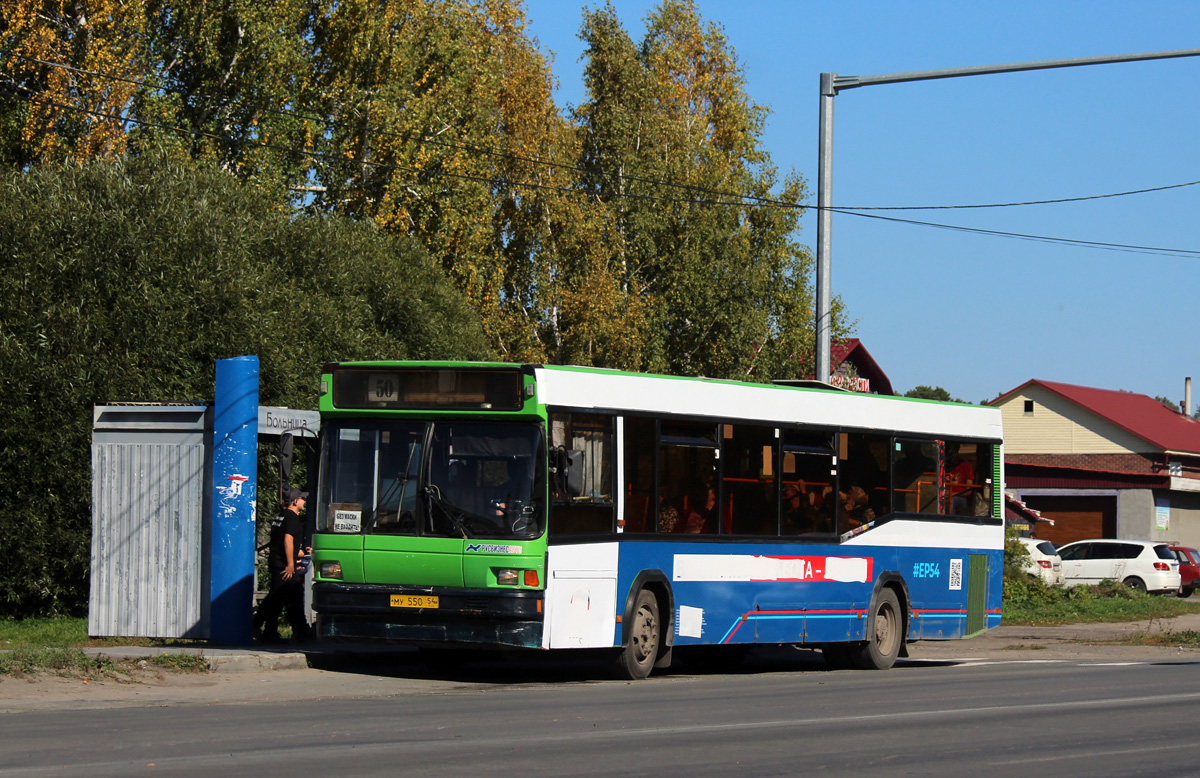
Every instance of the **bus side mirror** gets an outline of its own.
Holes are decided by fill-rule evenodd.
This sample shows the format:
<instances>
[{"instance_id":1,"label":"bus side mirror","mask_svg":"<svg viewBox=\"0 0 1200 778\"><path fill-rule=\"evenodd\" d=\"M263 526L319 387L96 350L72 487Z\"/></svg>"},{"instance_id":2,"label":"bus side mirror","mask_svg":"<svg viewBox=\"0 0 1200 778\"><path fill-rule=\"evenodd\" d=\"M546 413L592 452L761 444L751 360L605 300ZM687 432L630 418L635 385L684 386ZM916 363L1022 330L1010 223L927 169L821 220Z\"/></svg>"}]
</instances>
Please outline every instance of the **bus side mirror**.
<instances>
[{"instance_id":1,"label":"bus side mirror","mask_svg":"<svg viewBox=\"0 0 1200 778\"><path fill-rule=\"evenodd\" d=\"M551 474L554 481L554 491L561 496L577 497L583 495L584 467L584 453L579 450L572 450L560 447L553 450L551 469Z\"/></svg>"},{"instance_id":2,"label":"bus side mirror","mask_svg":"<svg viewBox=\"0 0 1200 778\"><path fill-rule=\"evenodd\" d=\"M280 440L280 466L281 482L289 482L291 473L294 447L294 441L291 433L282 433Z\"/></svg>"}]
</instances>

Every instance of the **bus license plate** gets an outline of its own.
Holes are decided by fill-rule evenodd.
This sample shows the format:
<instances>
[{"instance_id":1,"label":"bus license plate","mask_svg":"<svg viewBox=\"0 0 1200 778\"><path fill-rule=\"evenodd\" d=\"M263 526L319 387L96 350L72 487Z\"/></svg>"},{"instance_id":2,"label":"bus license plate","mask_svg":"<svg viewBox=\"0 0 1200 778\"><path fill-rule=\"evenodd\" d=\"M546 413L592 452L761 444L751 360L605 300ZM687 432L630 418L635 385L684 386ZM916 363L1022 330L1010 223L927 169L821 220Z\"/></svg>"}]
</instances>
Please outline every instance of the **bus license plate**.
<instances>
[{"instance_id":1,"label":"bus license plate","mask_svg":"<svg viewBox=\"0 0 1200 778\"><path fill-rule=\"evenodd\" d=\"M394 608L439 608L438 596L406 595L390 595L390 606Z\"/></svg>"}]
</instances>

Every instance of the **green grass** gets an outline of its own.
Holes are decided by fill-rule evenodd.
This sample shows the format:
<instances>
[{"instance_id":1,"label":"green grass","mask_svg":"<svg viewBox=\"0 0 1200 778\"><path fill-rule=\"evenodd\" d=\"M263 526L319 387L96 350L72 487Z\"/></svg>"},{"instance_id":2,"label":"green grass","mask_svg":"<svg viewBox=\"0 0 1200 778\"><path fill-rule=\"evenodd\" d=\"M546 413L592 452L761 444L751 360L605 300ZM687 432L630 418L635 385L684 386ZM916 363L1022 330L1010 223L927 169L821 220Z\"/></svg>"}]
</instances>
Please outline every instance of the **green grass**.
<instances>
[{"instance_id":1,"label":"green grass","mask_svg":"<svg viewBox=\"0 0 1200 778\"><path fill-rule=\"evenodd\" d=\"M11 651L0 653L0 675L21 676L44 674L89 678L106 677L116 677L118 670L117 665L108 657L90 657L77 648L36 648L24 647Z\"/></svg>"},{"instance_id":2,"label":"green grass","mask_svg":"<svg viewBox=\"0 0 1200 778\"><path fill-rule=\"evenodd\" d=\"M10 649L75 646L88 640L86 629L86 619L65 618L42 618L18 620L6 619L0 621L0 649Z\"/></svg>"},{"instance_id":3,"label":"green grass","mask_svg":"<svg viewBox=\"0 0 1200 778\"><path fill-rule=\"evenodd\" d=\"M204 645L198 641L153 638L121 637L90 638L87 633L87 618L57 617L56 618L0 619L0 650L9 650L23 648L66 647L159 646L177 646Z\"/></svg>"},{"instance_id":4,"label":"green grass","mask_svg":"<svg viewBox=\"0 0 1200 778\"><path fill-rule=\"evenodd\" d=\"M58 617L60 618L0 619L0 676L21 676L43 674L90 678L122 678L147 667L178 672L207 672L210 668L207 658L193 654L161 654L142 660L115 661L105 656L90 657L81 649L126 646L166 647L170 646L203 645L193 641L169 640L151 638L90 638L87 634L87 620L82 618Z\"/></svg>"},{"instance_id":5,"label":"green grass","mask_svg":"<svg viewBox=\"0 0 1200 778\"><path fill-rule=\"evenodd\" d=\"M1192 630L1183 630L1178 632L1138 633L1125 636L1120 642L1129 645L1139 645L1173 647L1200 648L1200 631Z\"/></svg>"},{"instance_id":6,"label":"green grass","mask_svg":"<svg viewBox=\"0 0 1200 778\"><path fill-rule=\"evenodd\" d=\"M1200 613L1200 602L1168 596L1153 595L1137 592L1115 582L1106 582L1096 586L1081 586L1069 588L1051 587L1041 582L1019 577L1005 580L1003 624L1012 625L1053 626L1077 623L1100 622L1121 622L1170 618L1188 613Z\"/></svg>"}]
</instances>

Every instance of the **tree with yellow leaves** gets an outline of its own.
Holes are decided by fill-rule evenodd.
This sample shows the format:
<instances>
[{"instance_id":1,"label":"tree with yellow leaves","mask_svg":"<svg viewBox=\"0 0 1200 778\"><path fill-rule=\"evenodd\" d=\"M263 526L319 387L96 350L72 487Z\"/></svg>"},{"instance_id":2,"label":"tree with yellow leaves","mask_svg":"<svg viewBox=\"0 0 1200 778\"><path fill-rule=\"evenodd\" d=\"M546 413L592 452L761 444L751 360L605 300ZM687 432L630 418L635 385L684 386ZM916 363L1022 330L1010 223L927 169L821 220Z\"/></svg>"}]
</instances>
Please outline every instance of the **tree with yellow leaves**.
<instances>
[{"instance_id":1,"label":"tree with yellow leaves","mask_svg":"<svg viewBox=\"0 0 1200 778\"><path fill-rule=\"evenodd\" d=\"M0 19L0 59L5 63L0 72L0 114L5 118L0 133L0 159L22 167L38 161L80 160L121 154L125 149L126 126L124 119L137 89L135 81L145 73L144 20L140 4L118 0L9 0ZM94 72L122 78L95 78Z\"/></svg>"}]
</instances>

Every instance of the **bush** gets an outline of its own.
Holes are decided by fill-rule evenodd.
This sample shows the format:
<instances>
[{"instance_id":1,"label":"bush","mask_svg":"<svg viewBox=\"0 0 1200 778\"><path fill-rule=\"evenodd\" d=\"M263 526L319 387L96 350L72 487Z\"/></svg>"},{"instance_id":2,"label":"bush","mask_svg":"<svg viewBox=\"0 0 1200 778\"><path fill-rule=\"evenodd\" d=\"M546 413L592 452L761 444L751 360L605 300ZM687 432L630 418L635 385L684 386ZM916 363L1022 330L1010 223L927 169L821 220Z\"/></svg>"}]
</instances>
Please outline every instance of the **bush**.
<instances>
[{"instance_id":1,"label":"bush","mask_svg":"<svg viewBox=\"0 0 1200 778\"><path fill-rule=\"evenodd\" d=\"M117 401L192 401L212 399L215 360L252 353L260 358L262 404L314 408L320 369L328 361L373 358L484 358L489 355L476 318L428 255L412 241L384 236L370 226L333 218L288 218L252 187L214 169L195 169L162 157L149 156L112 162L8 172L0 178L0 246L5 266L0 283L0 389L6 403L0 429L0 536L5 539L5 563L0 571L0 618L85 612L90 552L90 449L92 406Z\"/></svg>"}]
</instances>

